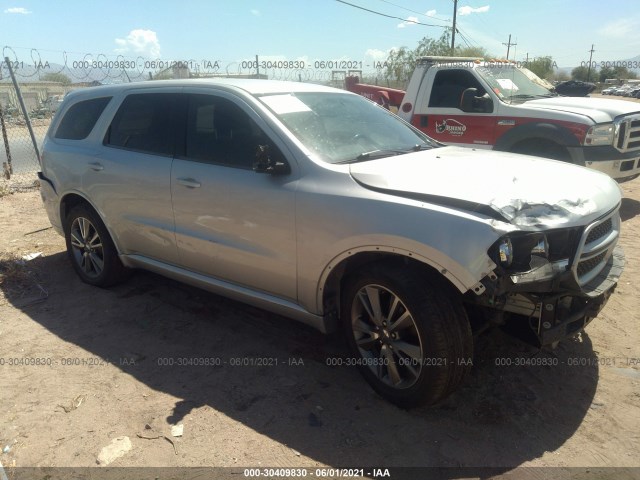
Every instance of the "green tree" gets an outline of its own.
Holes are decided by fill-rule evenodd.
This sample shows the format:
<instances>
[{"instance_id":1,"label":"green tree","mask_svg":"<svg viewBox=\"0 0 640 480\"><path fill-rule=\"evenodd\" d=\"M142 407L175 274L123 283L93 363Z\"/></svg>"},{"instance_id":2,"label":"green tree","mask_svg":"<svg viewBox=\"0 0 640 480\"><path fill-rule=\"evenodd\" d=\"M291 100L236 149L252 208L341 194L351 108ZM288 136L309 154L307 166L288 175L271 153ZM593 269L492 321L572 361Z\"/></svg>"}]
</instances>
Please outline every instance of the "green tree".
<instances>
[{"instance_id":1,"label":"green tree","mask_svg":"<svg viewBox=\"0 0 640 480\"><path fill-rule=\"evenodd\" d=\"M606 67L601 69L600 69L597 75L598 80L602 83L604 83L606 79L610 79L617 78L617 76L615 70L611 68Z\"/></svg>"},{"instance_id":2,"label":"green tree","mask_svg":"<svg viewBox=\"0 0 640 480\"><path fill-rule=\"evenodd\" d=\"M419 57L428 56L459 56L470 57L489 58L490 56L484 47L464 47L456 46L454 55L451 54L451 29L445 29L441 36L437 39L425 37L420 40L417 47L412 50L406 47L402 47L391 51L386 60L386 66L385 77L401 83L405 82L410 78Z\"/></svg>"},{"instance_id":3,"label":"green tree","mask_svg":"<svg viewBox=\"0 0 640 480\"><path fill-rule=\"evenodd\" d=\"M613 69L615 73L614 78L625 79L635 79L638 77L637 76L634 72L630 71L625 67L618 66Z\"/></svg>"},{"instance_id":4,"label":"green tree","mask_svg":"<svg viewBox=\"0 0 640 480\"><path fill-rule=\"evenodd\" d=\"M445 29L442 34L437 40L426 37L419 41L418 46L414 52L416 57L427 56L451 56L451 36L450 29Z\"/></svg>"},{"instance_id":5,"label":"green tree","mask_svg":"<svg viewBox=\"0 0 640 480\"><path fill-rule=\"evenodd\" d=\"M634 72L630 71L625 67L618 66L613 68L609 67L605 67L599 70L596 78L600 81L604 83L606 79L618 79L622 80L627 79L634 79L638 77Z\"/></svg>"},{"instance_id":6,"label":"green tree","mask_svg":"<svg viewBox=\"0 0 640 480\"><path fill-rule=\"evenodd\" d=\"M486 60L494 57L487 52L487 50L483 47L465 47L455 46L455 56L481 58Z\"/></svg>"},{"instance_id":7,"label":"green tree","mask_svg":"<svg viewBox=\"0 0 640 480\"><path fill-rule=\"evenodd\" d=\"M407 82L415 68L418 58L425 56L444 56L448 57L452 56L482 58L487 59L492 58L485 48L481 47L466 47L456 46L452 55L451 48L451 29L447 28L438 39L424 37L419 42L417 47L412 50L406 47L402 47L391 51L386 60L385 78L398 83L402 89L403 84Z\"/></svg>"},{"instance_id":8,"label":"green tree","mask_svg":"<svg viewBox=\"0 0 640 480\"><path fill-rule=\"evenodd\" d=\"M571 78L574 80L583 81L587 81L588 76L589 72L588 67L582 66L574 68L571 72ZM592 68L590 78L595 79L595 73Z\"/></svg>"},{"instance_id":9,"label":"green tree","mask_svg":"<svg viewBox=\"0 0 640 480\"><path fill-rule=\"evenodd\" d=\"M40 80L60 83L64 85L68 85L71 84L71 79L66 75L62 73L56 72L58 73L48 73L44 75Z\"/></svg>"},{"instance_id":10,"label":"green tree","mask_svg":"<svg viewBox=\"0 0 640 480\"><path fill-rule=\"evenodd\" d=\"M534 73L539 77L543 79L547 79L551 78L554 73L554 68L556 65L551 56L545 56L543 57L538 57L531 61L526 64L526 68L527 68Z\"/></svg>"},{"instance_id":11,"label":"green tree","mask_svg":"<svg viewBox=\"0 0 640 480\"><path fill-rule=\"evenodd\" d=\"M400 47L399 49L395 49L390 52L386 61L386 70L385 74L386 78L394 80L398 82L405 82L415 66L415 57L414 52L405 47Z\"/></svg>"}]
</instances>

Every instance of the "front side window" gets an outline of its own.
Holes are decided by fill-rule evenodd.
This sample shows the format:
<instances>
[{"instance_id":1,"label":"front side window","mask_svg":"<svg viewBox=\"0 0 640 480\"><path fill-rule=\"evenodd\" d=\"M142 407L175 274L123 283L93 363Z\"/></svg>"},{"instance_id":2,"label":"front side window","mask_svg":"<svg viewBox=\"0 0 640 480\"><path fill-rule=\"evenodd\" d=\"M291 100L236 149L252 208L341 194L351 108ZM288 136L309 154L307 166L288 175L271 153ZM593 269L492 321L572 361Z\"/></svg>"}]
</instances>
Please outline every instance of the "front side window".
<instances>
[{"instance_id":1,"label":"front side window","mask_svg":"<svg viewBox=\"0 0 640 480\"><path fill-rule=\"evenodd\" d=\"M412 127L393 114L359 96L345 93L314 92L286 93L258 97L307 148L329 163L346 163L406 153L424 148L429 148L434 145L428 137Z\"/></svg>"},{"instance_id":2,"label":"front side window","mask_svg":"<svg viewBox=\"0 0 640 480\"><path fill-rule=\"evenodd\" d=\"M97 121L112 97L102 97L78 102L69 108L62 119L55 133L55 139L81 140L87 137L91 132Z\"/></svg>"},{"instance_id":3,"label":"front side window","mask_svg":"<svg viewBox=\"0 0 640 480\"><path fill-rule=\"evenodd\" d=\"M234 167L251 169L256 159L256 154L260 145L265 145L269 143L267 137L252 119L240 107L230 100L213 95L191 94L189 100L185 149L185 154L187 159L208 163L220 164ZM274 149L273 145L269 146Z\"/></svg>"},{"instance_id":4,"label":"front side window","mask_svg":"<svg viewBox=\"0 0 640 480\"><path fill-rule=\"evenodd\" d=\"M463 92L469 88L477 88L476 96L480 97L486 93L484 89L472 73L466 70L452 70L442 70L437 73L434 80L432 91L429 102L429 107L448 108L459 108L460 110Z\"/></svg>"},{"instance_id":5,"label":"front side window","mask_svg":"<svg viewBox=\"0 0 640 480\"><path fill-rule=\"evenodd\" d=\"M178 129L180 112L179 105L179 95L170 93L145 93L141 94L133 94L126 97L115 116L105 139L105 144L110 146L147 153L173 156L175 148L175 136Z\"/></svg>"}]
</instances>

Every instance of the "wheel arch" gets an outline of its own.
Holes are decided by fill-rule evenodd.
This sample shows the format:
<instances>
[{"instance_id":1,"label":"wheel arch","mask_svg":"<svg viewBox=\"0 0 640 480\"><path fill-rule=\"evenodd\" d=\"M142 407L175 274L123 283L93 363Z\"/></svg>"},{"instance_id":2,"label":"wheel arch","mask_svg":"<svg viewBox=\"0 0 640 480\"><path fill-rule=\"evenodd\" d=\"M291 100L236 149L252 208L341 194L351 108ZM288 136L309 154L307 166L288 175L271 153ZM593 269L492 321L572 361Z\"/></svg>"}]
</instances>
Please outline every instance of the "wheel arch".
<instances>
[{"instance_id":1,"label":"wheel arch","mask_svg":"<svg viewBox=\"0 0 640 480\"><path fill-rule=\"evenodd\" d=\"M353 272L368 265L379 264L398 265L414 270L419 275L435 279L457 294L462 294L469 289L462 281L446 268L423 256L403 249L379 246L375 247L370 246L351 249L342 253L334 258L325 268L320 279L317 294L317 301L325 315L340 311L341 293L345 282Z\"/></svg>"},{"instance_id":2,"label":"wheel arch","mask_svg":"<svg viewBox=\"0 0 640 480\"><path fill-rule=\"evenodd\" d=\"M554 144L566 151L568 158L572 163L584 166L584 162L579 158L572 154L573 150L581 145L577 138L567 128L553 123L545 122L534 122L515 127L506 132L497 139L494 149L500 151L510 152L516 145L532 142L538 142Z\"/></svg>"},{"instance_id":3,"label":"wheel arch","mask_svg":"<svg viewBox=\"0 0 640 480\"><path fill-rule=\"evenodd\" d=\"M62 227L65 229L67 215L73 208L80 204L85 204L95 212L99 217L107 230L116 249L120 254L120 249L117 241L104 217L96 206L84 195L76 191L73 191L66 193L61 197L60 202L59 210Z\"/></svg>"}]
</instances>

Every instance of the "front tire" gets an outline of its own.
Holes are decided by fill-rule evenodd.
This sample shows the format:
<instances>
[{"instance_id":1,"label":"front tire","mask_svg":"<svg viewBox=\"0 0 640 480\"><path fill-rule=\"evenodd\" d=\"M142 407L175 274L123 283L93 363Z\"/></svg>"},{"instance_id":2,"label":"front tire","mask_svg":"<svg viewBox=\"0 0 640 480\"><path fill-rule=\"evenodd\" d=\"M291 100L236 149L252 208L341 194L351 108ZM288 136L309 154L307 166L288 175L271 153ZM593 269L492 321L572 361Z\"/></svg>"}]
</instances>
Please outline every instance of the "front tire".
<instances>
[{"instance_id":1,"label":"front tire","mask_svg":"<svg viewBox=\"0 0 640 480\"><path fill-rule=\"evenodd\" d=\"M377 267L363 272L348 282L343 296L342 309L342 319L349 346L362 375L375 391L391 402L403 408L409 408L425 404L432 405L442 400L459 387L471 367L473 351L471 328L465 311L460 302L446 286L417 274L410 269Z\"/></svg>"},{"instance_id":2,"label":"front tire","mask_svg":"<svg viewBox=\"0 0 640 480\"><path fill-rule=\"evenodd\" d=\"M104 224L96 212L89 205L81 204L72 208L65 220L65 236L68 256L76 272L84 282L95 286L104 287L110 286L122 280L127 273L119 258L114 244Z\"/></svg>"},{"instance_id":3,"label":"front tire","mask_svg":"<svg viewBox=\"0 0 640 480\"><path fill-rule=\"evenodd\" d=\"M510 152L533 156L537 156L571 163L572 161L571 157L567 149L556 143L550 141L539 139L533 139L518 143L511 148Z\"/></svg>"}]
</instances>

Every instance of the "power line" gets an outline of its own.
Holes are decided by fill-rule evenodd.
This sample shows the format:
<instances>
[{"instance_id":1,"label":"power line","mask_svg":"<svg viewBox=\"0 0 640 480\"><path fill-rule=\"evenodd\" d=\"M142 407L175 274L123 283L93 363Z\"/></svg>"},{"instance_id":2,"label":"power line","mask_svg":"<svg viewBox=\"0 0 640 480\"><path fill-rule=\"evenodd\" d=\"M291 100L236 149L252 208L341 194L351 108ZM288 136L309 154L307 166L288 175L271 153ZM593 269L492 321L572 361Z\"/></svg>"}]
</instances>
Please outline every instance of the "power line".
<instances>
[{"instance_id":1,"label":"power line","mask_svg":"<svg viewBox=\"0 0 640 480\"><path fill-rule=\"evenodd\" d=\"M440 21L441 21L449 23L449 20L445 19L438 18L434 16L423 13L398 5L387 0L380 0L380 1L396 7L406 11L420 15Z\"/></svg>"},{"instance_id":2,"label":"power line","mask_svg":"<svg viewBox=\"0 0 640 480\"><path fill-rule=\"evenodd\" d=\"M418 21L408 20L404 18L386 14L349 3L343 0L334 0L343 4L362 10L384 17L391 18L418 25L432 27L445 28L449 28L448 26L428 24L419 22Z\"/></svg>"},{"instance_id":3,"label":"power line","mask_svg":"<svg viewBox=\"0 0 640 480\"><path fill-rule=\"evenodd\" d=\"M473 48L473 44L472 46L470 42L470 38L468 38L468 36L458 29L458 34L459 36L469 48Z\"/></svg>"}]
</instances>

